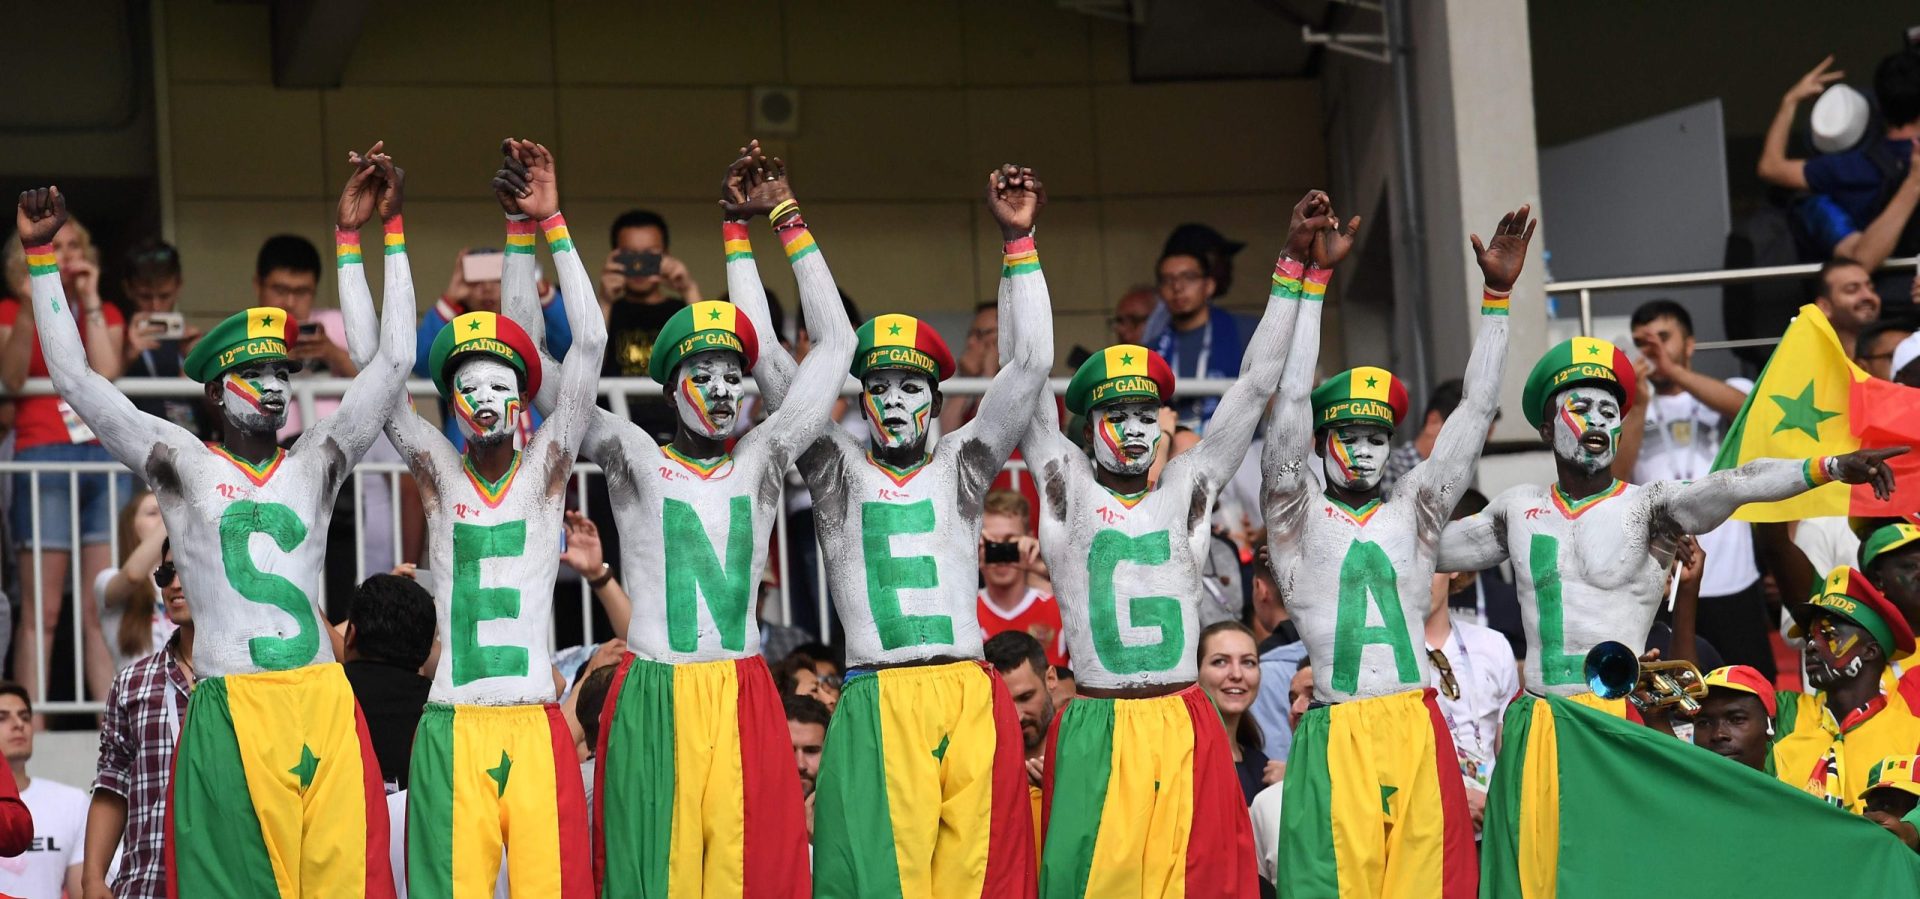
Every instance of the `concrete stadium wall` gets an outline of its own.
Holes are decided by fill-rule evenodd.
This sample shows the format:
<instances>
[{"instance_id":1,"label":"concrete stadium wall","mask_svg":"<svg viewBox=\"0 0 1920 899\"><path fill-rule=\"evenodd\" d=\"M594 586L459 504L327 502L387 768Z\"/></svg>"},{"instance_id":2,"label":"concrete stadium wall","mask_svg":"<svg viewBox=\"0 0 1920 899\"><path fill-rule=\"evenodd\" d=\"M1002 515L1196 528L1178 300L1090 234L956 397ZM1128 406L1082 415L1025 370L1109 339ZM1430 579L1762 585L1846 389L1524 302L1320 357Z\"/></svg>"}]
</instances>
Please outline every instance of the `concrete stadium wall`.
<instances>
[{"instance_id":1,"label":"concrete stadium wall","mask_svg":"<svg viewBox=\"0 0 1920 899\"><path fill-rule=\"evenodd\" d=\"M169 0L161 9L164 177L171 179L171 227L188 267L188 312L208 318L246 302L253 255L265 235L292 230L326 247L347 151L381 138L409 171L407 215L418 297L424 308L445 284L460 246L500 244L500 215L487 189L501 136L537 137L558 155L564 207L591 267L603 261L605 228L622 209L644 205L668 216L675 247L710 296L725 289L714 199L731 152L749 136L749 95L755 85L799 88L800 134L768 143L791 164L799 193L841 285L869 315L885 309L956 316L995 295L999 235L979 200L987 170L1003 160L1034 165L1052 196L1039 233L1059 322L1057 348L1102 343L1111 302L1131 284L1148 280L1163 237L1180 221L1205 221L1246 242L1231 303L1258 310L1293 199L1325 178L1318 82L1304 79L1131 84L1125 25L1018 0L898 4L868 0L750 0L728 5L605 2L423 2L381 5L368 19L337 90L277 90L271 83L267 4ZM769 232L757 231L764 277L790 306L797 297ZM321 305L333 305L331 277L323 279Z\"/></svg>"}]
</instances>

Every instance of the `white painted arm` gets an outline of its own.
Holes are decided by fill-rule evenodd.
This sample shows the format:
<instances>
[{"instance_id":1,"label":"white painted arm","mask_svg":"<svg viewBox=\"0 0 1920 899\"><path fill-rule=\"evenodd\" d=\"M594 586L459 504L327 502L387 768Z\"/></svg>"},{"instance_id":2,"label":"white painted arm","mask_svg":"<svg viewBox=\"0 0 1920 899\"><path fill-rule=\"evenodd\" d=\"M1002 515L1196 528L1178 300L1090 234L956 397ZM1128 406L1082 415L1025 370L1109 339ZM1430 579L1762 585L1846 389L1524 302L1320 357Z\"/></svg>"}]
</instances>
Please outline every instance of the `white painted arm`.
<instances>
[{"instance_id":1,"label":"white painted arm","mask_svg":"<svg viewBox=\"0 0 1920 899\"><path fill-rule=\"evenodd\" d=\"M1466 370L1460 404L1444 422L1429 458L1417 464L1404 480L1414 485L1420 501L1436 521L1444 521L1451 515L1453 506L1471 482L1490 427L1499 411L1499 395L1508 343L1508 313L1504 298L1489 297L1482 304L1480 330Z\"/></svg>"},{"instance_id":2,"label":"white painted arm","mask_svg":"<svg viewBox=\"0 0 1920 899\"><path fill-rule=\"evenodd\" d=\"M370 362L354 378L335 413L308 427L298 443L331 438L340 448L349 462L358 462L380 432L393 407L395 394L401 391L413 365L416 345L414 292L406 250L402 217L396 216L385 221L384 283L379 348Z\"/></svg>"},{"instance_id":3,"label":"white painted arm","mask_svg":"<svg viewBox=\"0 0 1920 899\"><path fill-rule=\"evenodd\" d=\"M1307 467L1312 464L1313 428L1311 401L1319 349L1322 302L1302 291L1303 299L1294 327L1279 386L1278 397L1269 411L1262 458L1262 509L1269 532L1269 540L1296 546L1309 504L1318 487Z\"/></svg>"},{"instance_id":4,"label":"white painted arm","mask_svg":"<svg viewBox=\"0 0 1920 899\"><path fill-rule=\"evenodd\" d=\"M847 374L855 348L856 336L824 258L804 224L795 216L782 223L779 233L798 280L801 304L814 345L799 367L783 404L741 441L742 445L769 442L782 463L793 460L832 426L831 412Z\"/></svg>"},{"instance_id":5,"label":"white painted arm","mask_svg":"<svg viewBox=\"0 0 1920 899\"><path fill-rule=\"evenodd\" d=\"M1328 270L1314 269L1307 284L1299 278L1297 265L1283 257L1277 262L1265 311L1243 355L1240 372L1234 384L1222 396L1200 442L1168 465L1190 457L1201 479L1215 491L1231 479L1240 466L1260 420L1281 379L1295 328L1307 289L1312 289L1312 301L1317 307L1325 289Z\"/></svg>"},{"instance_id":6,"label":"white painted arm","mask_svg":"<svg viewBox=\"0 0 1920 899\"><path fill-rule=\"evenodd\" d=\"M752 251L746 222L723 222L722 228L729 300L748 318L758 337L758 358L752 375L771 410L782 406L799 364L781 343L772 320L769 305Z\"/></svg>"},{"instance_id":7,"label":"white painted arm","mask_svg":"<svg viewBox=\"0 0 1920 899\"><path fill-rule=\"evenodd\" d=\"M972 440L982 441L995 469L1011 454L1032 421L1023 411L1036 405L1053 405L1045 389L1053 358L1052 314L1049 293L1031 235L1005 244L998 300L998 350L1003 366L989 384L971 420L953 434L965 446Z\"/></svg>"}]
</instances>

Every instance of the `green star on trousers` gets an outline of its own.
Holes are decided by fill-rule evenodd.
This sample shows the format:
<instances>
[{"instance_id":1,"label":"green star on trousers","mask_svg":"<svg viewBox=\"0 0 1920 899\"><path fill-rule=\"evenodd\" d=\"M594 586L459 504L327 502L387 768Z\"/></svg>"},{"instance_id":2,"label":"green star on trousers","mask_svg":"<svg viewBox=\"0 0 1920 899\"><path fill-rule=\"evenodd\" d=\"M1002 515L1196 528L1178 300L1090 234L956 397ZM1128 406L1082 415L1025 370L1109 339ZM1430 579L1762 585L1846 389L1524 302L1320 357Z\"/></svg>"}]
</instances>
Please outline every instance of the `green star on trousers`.
<instances>
[{"instance_id":1,"label":"green star on trousers","mask_svg":"<svg viewBox=\"0 0 1920 899\"><path fill-rule=\"evenodd\" d=\"M497 783L497 796L503 796L509 778L512 762L507 752L503 750L501 754L500 761L496 767L488 769L486 773Z\"/></svg>"},{"instance_id":2,"label":"green star on trousers","mask_svg":"<svg viewBox=\"0 0 1920 899\"><path fill-rule=\"evenodd\" d=\"M1831 412L1818 408L1814 401L1814 384L1810 380L1797 397L1790 398L1784 395L1773 395L1769 397L1781 409L1782 417L1772 433L1794 430L1801 431L1813 440L1819 440L1819 427L1824 421L1839 416L1840 412Z\"/></svg>"},{"instance_id":3,"label":"green star on trousers","mask_svg":"<svg viewBox=\"0 0 1920 899\"><path fill-rule=\"evenodd\" d=\"M1396 793L1398 788L1393 786L1381 785L1381 792L1383 814L1390 815L1393 813L1390 805L1390 797Z\"/></svg>"},{"instance_id":4,"label":"green star on trousers","mask_svg":"<svg viewBox=\"0 0 1920 899\"><path fill-rule=\"evenodd\" d=\"M299 763L288 771L299 778L302 793L310 787L317 771L319 757L312 752L309 746L303 743Z\"/></svg>"}]
</instances>

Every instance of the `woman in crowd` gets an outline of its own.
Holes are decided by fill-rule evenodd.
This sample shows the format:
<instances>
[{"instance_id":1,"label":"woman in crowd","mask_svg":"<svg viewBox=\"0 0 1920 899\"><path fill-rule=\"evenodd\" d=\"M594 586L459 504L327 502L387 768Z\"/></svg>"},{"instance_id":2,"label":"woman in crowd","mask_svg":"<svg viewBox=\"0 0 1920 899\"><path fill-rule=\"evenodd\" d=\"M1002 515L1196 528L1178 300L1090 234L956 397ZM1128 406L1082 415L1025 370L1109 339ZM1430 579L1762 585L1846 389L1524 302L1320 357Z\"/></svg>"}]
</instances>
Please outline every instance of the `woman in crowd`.
<instances>
[{"instance_id":1,"label":"woman in crowd","mask_svg":"<svg viewBox=\"0 0 1920 899\"><path fill-rule=\"evenodd\" d=\"M1252 631L1238 621L1221 621L1202 630L1198 643L1198 682L1221 714L1226 730L1233 736L1232 753L1245 799L1249 802L1266 786L1279 780L1284 769L1283 761L1269 760L1264 753L1264 739L1257 722L1248 712L1260 688L1261 674L1258 649Z\"/></svg>"},{"instance_id":2,"label":"woman in crowd","mask_svg":"<svg viewBox=\"0 0 1920 899\"><path fill-rule=\"evenodd\" d=\"M117 516L118 567L104 569L94 581L94 592L103 606L101 618L115 672L165 645L175 627L157 601L153 575L161 560L161 547L167 535L158 502L151 492L144 489L137 491Z\"/></svg>"}]
</instances>

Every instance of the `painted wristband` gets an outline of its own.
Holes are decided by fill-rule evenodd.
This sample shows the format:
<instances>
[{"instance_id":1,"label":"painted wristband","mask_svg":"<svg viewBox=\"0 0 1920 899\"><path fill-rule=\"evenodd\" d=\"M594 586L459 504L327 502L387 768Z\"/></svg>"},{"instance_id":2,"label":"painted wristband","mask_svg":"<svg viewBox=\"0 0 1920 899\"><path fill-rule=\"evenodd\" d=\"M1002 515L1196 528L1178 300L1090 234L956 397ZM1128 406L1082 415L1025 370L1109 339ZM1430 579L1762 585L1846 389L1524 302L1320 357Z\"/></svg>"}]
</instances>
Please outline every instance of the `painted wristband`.
<instances>
[{"instance_id":1,"label":"painted wristband","mask_svg":"<svg viewBox=\"0 0 1920 899\"><path fill-rule=\"evenodd\" d=\"M361 239L357 231L336 228L336 267L352 264L359 264L363 263Z\"/></svg>"},{"instance_id":2,"label":"painted wristband","mask_svg":"<svg viewBox=\"0 0 1920 899\"><path fill-rule=\"evenodd\" d=\"M31 276L35 276L58 273L57 259L53 245L51 243L38 246L25 248L25 253Z\"/></svg>"},{"instance_id":3,"label":"painted wristband","mask_svg":"<svg viewBox=\"0 0 1920 899\"><path fill-rule=\"evenodd\" d=\"M753 257L747 226L744 222L727 221L722 224L723 243L726 263L741 260L751 261Z\"/></svg>"},{"instance_id":4,"label":"painted wristband","mask_svg":"<svg viewBox=\"0 0 1920 899\"><path fill-rule=\"evenodd\" d=\"M1499 292L1488 289L1483 292L1481 311L1483 315L1492 315L1505 316L1509 314L1509 292Z\"/></svg>"},{"instance_id":5,"label":"painted wristband","mask_svg":"<svg viewBox=\"0 0 1920 899\"><path fill-rule=\"evenodd\" d=\"M508 254L530 255L534 253L535 235L538 227L527 215L520 215L517 219L510 216L507 223L507 233L504 251Z\"/></svg>"},{"instance_id":6,"label":"painted wristband","mask_svg":"<svg viewBox=\"0 0 1920 899\"><path fill-rule=\"evenodd\" d=\"M556 211L554 214L542 220L540 226L546 236L551 252L564 252L573 250L573 243L570 238L570 233L562 213Z\"/></svg>"},{"instance_id":7,"label":"painted wristband","mask_svg":"<svg viewBox=\"0 0 1920 899\"><path fill-rule=\"evenodd\" d=\"M817 251L817 247L803 221L796 213L788 222L780 226L776 232L782 243L790 263L796 263L802 258Z\"/></svg>"}]
</instances>

